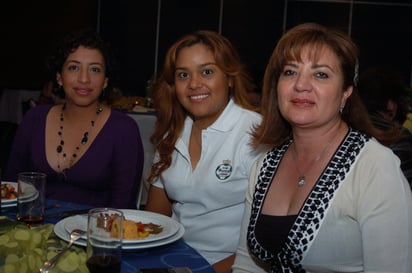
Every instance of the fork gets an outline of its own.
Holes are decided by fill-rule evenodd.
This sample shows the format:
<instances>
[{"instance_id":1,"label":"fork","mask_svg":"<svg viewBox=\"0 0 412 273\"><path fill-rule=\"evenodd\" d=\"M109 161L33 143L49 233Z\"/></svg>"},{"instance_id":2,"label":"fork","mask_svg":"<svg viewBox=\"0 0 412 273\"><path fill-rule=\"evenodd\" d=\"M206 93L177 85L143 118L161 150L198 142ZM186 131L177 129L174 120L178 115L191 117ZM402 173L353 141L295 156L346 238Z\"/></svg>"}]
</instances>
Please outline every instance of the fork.
<instances>
[{"instance_id":1,"label":"fork","mask_svg":"<svg viewBox=\"0 0 412 273\"><path fill-rule=\"evenodd\" d=\"M47 273L54 267L61 256L71 247L73 243L86 233L84 230L76 229L75 229L71 231L70 236L70 240L68 244L57 254L49 260L45 262L41 268L40 269L40 273Z\"/></svg>"}]
</instances>

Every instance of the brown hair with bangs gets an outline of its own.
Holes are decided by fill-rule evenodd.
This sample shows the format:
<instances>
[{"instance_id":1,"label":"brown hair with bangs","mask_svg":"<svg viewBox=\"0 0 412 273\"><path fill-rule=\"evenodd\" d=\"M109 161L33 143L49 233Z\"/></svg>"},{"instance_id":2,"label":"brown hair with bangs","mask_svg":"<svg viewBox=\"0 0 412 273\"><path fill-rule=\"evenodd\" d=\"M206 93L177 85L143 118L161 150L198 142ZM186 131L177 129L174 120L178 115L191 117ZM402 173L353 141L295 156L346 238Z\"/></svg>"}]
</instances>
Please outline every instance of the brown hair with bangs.
<instances>
[{"instance_id":1,"label":"brown hair with bangs","mask_svg":"<svg viewBox=\"0 0 412 273\"><path fill-rule=\"evenodd\" d=\"M203 44L211 50L214 56L217 65L233 82L233 86L229 87L229 96L240 106L247 109L257 111L258 109L249 102L247 94L254 90L255 86L241 61L239 56L236 50L228 39L221 35L213 31L205 30L200 30L183 36L170 47L166 55L162 71L157 80L154 82L152 91L154 104L158 114L154 132L151 137L151 141L154 145L159 157L157 162L152 165L148 180L150 182L154 181L165 170L170 167L172 159L171 155L174 150L175 144L183 129L184 121L189 113L185 110L177 99L175 87L175 79L176 61L181 49L198 44Z\"/></svg>"},{"instance_id":2,"label":"brown hair with bangs","mask_svg":"<svg viewBox=\"0 0 412 273\"><path fill-rule=\"evenodd\" d=\"M279 145L291 137L292 130L290 124L281 116L278 105L278 97L277 90L278 80L286 64L290 61L301 61L301 56L303 49L310 48L311 59L316 60L324 47L330 48L339 58L344 81L342 88L343 93L348 87L353 86L353 90L352 95L348 98L342 114L342 119L354 128L374 136L380 136L374 128L369 118L366 110L356 89L356 85L358 77L358 48L348 35L338 30L333 29L314 23L305 23L296 26L289 30L282 36L274 50L266 68L263 81L261 110L263 117L262 123L255 129L253 143L255 146L262 145L270 147Z\"/></svg>"}]
</instances>

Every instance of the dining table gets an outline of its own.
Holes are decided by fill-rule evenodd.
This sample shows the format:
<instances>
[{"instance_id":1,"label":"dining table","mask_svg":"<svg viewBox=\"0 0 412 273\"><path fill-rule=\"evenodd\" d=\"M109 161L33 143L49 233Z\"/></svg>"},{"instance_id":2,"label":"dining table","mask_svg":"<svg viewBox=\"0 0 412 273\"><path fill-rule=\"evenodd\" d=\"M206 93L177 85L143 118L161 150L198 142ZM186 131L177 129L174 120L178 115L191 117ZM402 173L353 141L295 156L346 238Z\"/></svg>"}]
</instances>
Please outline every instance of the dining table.
<instances>
[{"instance_id":1,"label":"dining table","mask_svg":"<svg viewBox=\"0 0 412 273\"><path fill-rule=\"evenodd\" d=\"M193 273L215 273L211 265L193 248L181 238L168 244L140 249L127 249L122 251L122 256L121 273L139 273L140 269L149 268L166 268L187 267L191 269ZM56 224L66 217L78 214L84 214L92 207L85 205L58 200L46 199L46 206L44 224ZM1 209L1 215L12 219L16 219L16 207L7 207Z\"/></svg>"}]
</instances>

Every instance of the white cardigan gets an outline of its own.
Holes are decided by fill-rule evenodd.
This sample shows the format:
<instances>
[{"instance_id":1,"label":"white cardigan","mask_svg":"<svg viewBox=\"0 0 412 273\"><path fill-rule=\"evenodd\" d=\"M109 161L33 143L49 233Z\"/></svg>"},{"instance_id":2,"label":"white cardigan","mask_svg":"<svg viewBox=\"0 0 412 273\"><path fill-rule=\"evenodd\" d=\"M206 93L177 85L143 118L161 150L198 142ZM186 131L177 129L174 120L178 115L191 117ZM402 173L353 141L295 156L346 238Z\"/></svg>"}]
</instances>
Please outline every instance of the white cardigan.
<instances>
[{"instance_id":1,"label":"white cardigan","mask_svg":"<svg viewBox=\"0 0 412 273\"><path fill-rule=\"evenodd\" d=\"M374 139L370 139L359 152L337 191L315 236L302 256L301 265L308 272L397 272L408 273L412 272L412 195L409 185L400 168L400 161L389 149L380 144ZM251 209L256 182L263 162L263 157L256 162L251 174L249 186L246 198L246 205L242 225L240 242L233 267L233 273L248 272L254 273L265 272L270 272L270 266L259 261L255 257L251 258L250 251L247 246L247 230L251 214ZM256 265L261 264L265 269Z\"/></svg>"}]
</instances>

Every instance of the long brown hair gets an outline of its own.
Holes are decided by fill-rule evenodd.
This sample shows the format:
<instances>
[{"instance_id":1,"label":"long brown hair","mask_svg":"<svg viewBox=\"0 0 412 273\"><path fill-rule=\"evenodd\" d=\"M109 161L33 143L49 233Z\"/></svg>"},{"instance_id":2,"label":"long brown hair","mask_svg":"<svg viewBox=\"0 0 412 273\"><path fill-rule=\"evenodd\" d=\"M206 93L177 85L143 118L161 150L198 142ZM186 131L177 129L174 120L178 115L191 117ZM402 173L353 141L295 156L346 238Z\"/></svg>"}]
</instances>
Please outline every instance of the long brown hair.
<instances>
[{"instance_id":1,"label":"long brown hair","mask_svg":"<svg viewBox=\"0 0 412 273\"><path fill-rule=\"evenodd\" d=\"M152 88L154 105L158 113L158 116L154 132L151 137L151 141L154 145L159 157L157 162L152 165L148 181L152 182L164 171L171 166L172 156L175 144L183 129L184 122L188 114L178 100L176 95L175 86L175 77L176 61L181 49L198 44L202 44L209 48L213 54L217 65L233 81L233 85L229 90L229 94L235 103L246 109L257 110L248 100L247 93L253 91L255 86L241 61L239 56L236 50L228 39L221 35L215 32L206 30L200 30L182 37L170 47L166 55L164 65L161 73L158 78L154 83Z\"/></svg>"},{"instance_id":2,"label":"long brown hair","mask_svg":"<svg viewBox=\"0 0 412 273\"><path fill-rule=\"evenodd\" d=\"M288 31L282 36L274 50L266 68L263 81L261 109L263 117L262 123L255 129L253 143L255 146L262 145L270 147L279 145L291 137L292 130L290 124L281 116L278 105L278 97L277 90L278 80L283 70L286 63L291 60L295 60L300 61L302 50L307 47L311 47L311 57L316 60L322 48L326 46L332 50L339 58L344 80L342 88L342 92L352 85L353 89L352 95L348 98L342 114L342 119L354 128L364 132L370 135L380 137L369 118L367 111L362 102L356 88L358 77L358 48L346 34L340 31L328 28L318 24L312 23L305 23L294 27Z\"/></svg>"}]
</instances>

